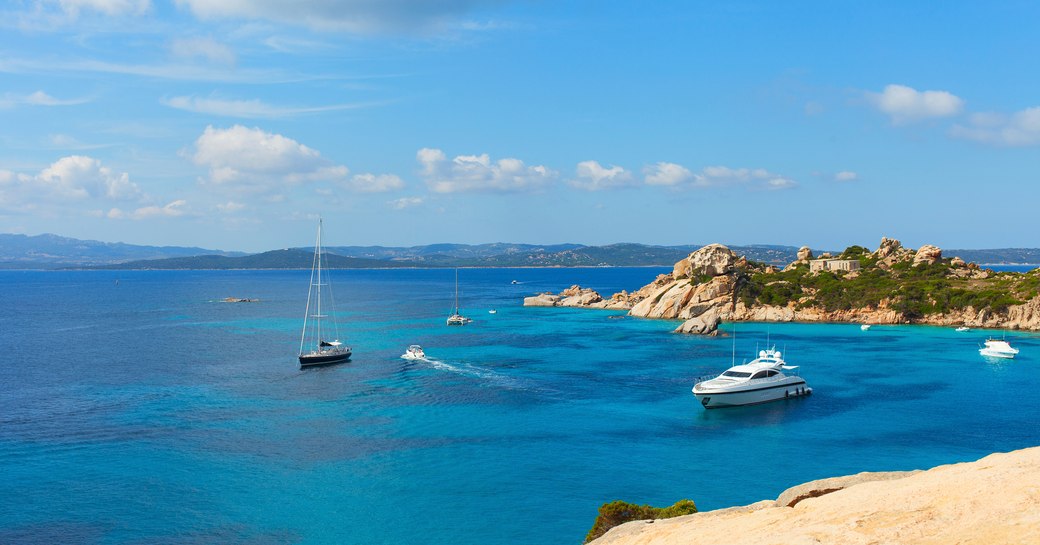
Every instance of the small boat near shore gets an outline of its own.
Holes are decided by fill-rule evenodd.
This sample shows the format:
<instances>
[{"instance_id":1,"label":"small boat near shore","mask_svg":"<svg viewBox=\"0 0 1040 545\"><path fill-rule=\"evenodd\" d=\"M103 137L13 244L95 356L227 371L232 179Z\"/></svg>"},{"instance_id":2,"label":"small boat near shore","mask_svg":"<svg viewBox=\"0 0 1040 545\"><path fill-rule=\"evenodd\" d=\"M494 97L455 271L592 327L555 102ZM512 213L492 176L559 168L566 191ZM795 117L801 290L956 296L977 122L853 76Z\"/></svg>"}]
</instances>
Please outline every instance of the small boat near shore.
<instances>
[{"instance_id":1,"label":"small boat near shore","mask_svg":"<svg viewBox=\"0 0 1040 545\"><path fill-rule=\"evenodd\" d=\"M759 351L758 357L751 361L740 365L735 365L714 378L697 383L691 390L705 409L751 405L812 394L812 390L800 376L786 375L782 372L793 370L798 366L788 366L782 358L782 353L773 348Z\"/></svg>"},{"instance_id":2,"label":"small boat near shore","mask_svg":"<svg viewBox=\"0 0 1040 545\"><path fill-rule=\"evenodd\" d=\"M863 331L867 331L871 328L871 324L862 324L859 328Z\"/></svg>"},{"instance_id":3,"label":"small boat near shore","mask_svg":"<svg viewBox=\"0 0 1040 545\"><path fill-rule=\"evenodd\" d=\"M966 326L960 326L955 329L955 331L960 332L966 332L970 330L971 329Z\"/></svg>"},{"instance_id":4,"label":"small boat near shore","mask_svg":"<svg viewBox=\"0 0 1040 545\"><path fill-rule=\"evenodd\" d=\"M984 345L979 350L980 355L990 357L1012 359L1019 353L1019 349L1012 347L1006 340L1000 339L994 339L990 338L985 341Z\"/></svg>"}]
</instances>

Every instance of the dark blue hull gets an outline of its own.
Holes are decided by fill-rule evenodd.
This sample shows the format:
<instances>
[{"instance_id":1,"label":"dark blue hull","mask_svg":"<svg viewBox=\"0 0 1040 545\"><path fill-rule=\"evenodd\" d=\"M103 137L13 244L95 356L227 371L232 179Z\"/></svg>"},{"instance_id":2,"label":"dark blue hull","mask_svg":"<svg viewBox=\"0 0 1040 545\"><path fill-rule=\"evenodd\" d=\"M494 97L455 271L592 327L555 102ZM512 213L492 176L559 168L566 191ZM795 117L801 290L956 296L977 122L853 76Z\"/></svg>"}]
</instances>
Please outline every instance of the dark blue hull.
<instances>
[{"instance_id":1,"label":"dark blue hull","mask_svg":"<svg viewBox=\"0 0 1040 545\"><path fill-rule=\"evenodd\" d=\"M306 367L331 364L349 360L352 354L350 350L345 351L347 352L330 354L315 354L299 355L300 367Z\"/></svg>"}]
</instances>

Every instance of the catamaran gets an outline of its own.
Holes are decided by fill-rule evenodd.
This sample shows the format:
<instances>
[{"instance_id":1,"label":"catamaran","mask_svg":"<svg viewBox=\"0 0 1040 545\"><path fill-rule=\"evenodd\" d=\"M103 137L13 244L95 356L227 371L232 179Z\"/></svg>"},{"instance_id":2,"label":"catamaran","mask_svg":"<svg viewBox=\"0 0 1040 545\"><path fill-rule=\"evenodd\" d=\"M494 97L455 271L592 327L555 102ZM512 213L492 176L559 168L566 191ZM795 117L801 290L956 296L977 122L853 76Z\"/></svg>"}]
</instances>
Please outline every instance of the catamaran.
<instances>
[{"instance_id":1,"label":"catamaran","mask_svg":"<svg viewBox=\"0 0 1040 545\"><path fill-rule=\"evenodd\" d=\"M447 319L447 325L451 326L454 325L465 325L471 322L472 320L462 315L461 316L458 299L458 269L455 270L455 300L453 312Z\"/></svg>"},{"instance_id":2,"label":"catamaran","mask_svg":"<svg viewBox=\"0 0 1040 545\"><path fill-rule=\"evenodd\" d=\"M311 278L300 345L299 362L302 367L330 364L347 360L352 356L352 349L340 342L338 329L334 316L334 304L331 283L327 268L327 257L322 248L322 221L319 217L318 232L312 264ZM326 324L331 322L331 328Z\"/></svg>"}]
</instances>

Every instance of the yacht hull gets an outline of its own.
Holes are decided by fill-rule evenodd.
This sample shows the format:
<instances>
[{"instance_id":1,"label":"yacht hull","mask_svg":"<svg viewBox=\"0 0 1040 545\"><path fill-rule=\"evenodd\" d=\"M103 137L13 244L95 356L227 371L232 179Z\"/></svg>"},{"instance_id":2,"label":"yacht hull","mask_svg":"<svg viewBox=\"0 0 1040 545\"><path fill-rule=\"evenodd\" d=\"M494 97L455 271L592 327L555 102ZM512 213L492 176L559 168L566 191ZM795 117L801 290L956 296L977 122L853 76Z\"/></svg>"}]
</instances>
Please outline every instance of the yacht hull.
<instances>
[{"instance_id":1,"label":"yacht hull","mask_svg":"<svg viewBox=\"0 0 1040 545\"><path fill-rule=\"evenodd\" d=\"M305 354L299 356L300 367L306 367L331 364L349 360L352 354L352 350L329 351Z\"/></svg>"},{"instance_id":2,"label":"yacht hull","mask_svg":"<svg viewBox=\"0 0 1040 545\"><path fill-rule=\"evenodd\" d=\"M804 380L796 377L787 377L787 380L780 383L750 387L745 389L703 389L699 391L695 386L694 394L704 407L709 409L716 408L754 405L794 397L800 397L811 393L812 389L808 387Z\"/></svg>"}]
</instances>

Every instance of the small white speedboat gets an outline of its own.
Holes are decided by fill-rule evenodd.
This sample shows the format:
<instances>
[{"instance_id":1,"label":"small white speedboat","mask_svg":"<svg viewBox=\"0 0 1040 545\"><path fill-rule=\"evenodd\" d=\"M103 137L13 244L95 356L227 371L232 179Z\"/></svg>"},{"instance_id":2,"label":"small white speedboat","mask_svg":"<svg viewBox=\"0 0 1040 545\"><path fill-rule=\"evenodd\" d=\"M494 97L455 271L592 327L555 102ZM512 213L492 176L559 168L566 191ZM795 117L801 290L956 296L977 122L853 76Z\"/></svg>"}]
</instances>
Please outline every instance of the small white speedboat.
<instances>
[{"instance_id":1,"label":"small white speedboat","mask_svg":"<svg viewBox=\"0 0 1040 545\"><path fill-rule=\"evenodd\" d=\"M410 345L407 349L404 354L400 357L407 360L421 360L426 358L425 354L423 350L420 345Z\"/></svg>"},{"instance_id":2,"label":"small white speedboat","mask_svg":"<svg viewBox=\"0 0 1040 545\"><path fill-rule=\"evenodd\" d=\"M870 329L871 328L871 324L863 324L859 327L862 331L866 331Z\"/></svg>"},{"instance_id":3,"label":"small white speedboat","mask_svg":"<svg viewBox=\"0 0 1040 545\"><path fill-rule=\"evenodd\" d=\"M956 327L955 331L960 332L966 332L970 330L967 326L962 326L957 328Z\"/></svg>"},{"instance_id":4,"label":"small white speedboat","mask_svg":"<svg viewBox=\"0 0 1040 545\"><path fill-rule=\"evenodd\" d=\"M757 358L749 362L734 366L714 378L697 383L693 388L693 393L705 408L709 409L713 408L751 405L812 394L812 390L800 376L786 375L781 371L797 369L797 366L787 366L780 352L774 349L760 351Z\"/></svg>"},{"instance_id":5,"label":"small white speedboat","mask_svg":"<svg viewBox=\"0 0 1040 545\"><path fill-rule=\"evenodd\" d=\"M1013 358L1019 353L1019 349L1013 348L1006 340L998 339L987 339L983 347L979 349L980 355L984 356L1009 359Z\"/></svg>"},{"instance_id":6,"label":"small white speedboat","mask_svg":"<svg viewBox=\"0 0 1040 545\"><path fill-rule=\"evenodd\" d=\"M497 310L493 309L492 309L488 311L490 315L491 314L497 314Z\"/></svg>"}]
</instances>

